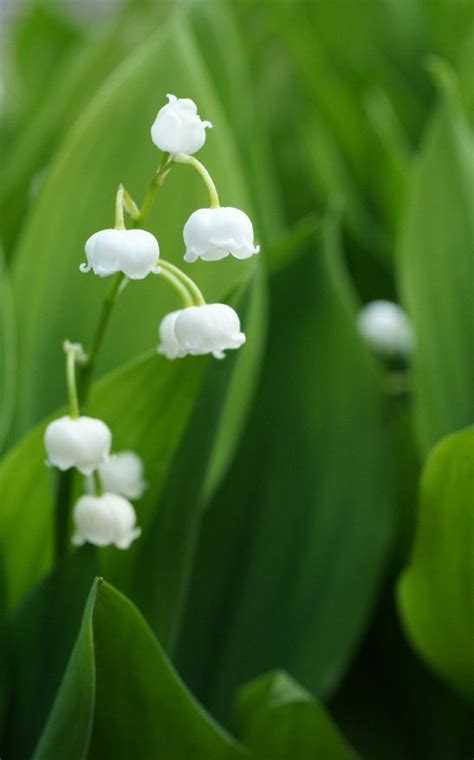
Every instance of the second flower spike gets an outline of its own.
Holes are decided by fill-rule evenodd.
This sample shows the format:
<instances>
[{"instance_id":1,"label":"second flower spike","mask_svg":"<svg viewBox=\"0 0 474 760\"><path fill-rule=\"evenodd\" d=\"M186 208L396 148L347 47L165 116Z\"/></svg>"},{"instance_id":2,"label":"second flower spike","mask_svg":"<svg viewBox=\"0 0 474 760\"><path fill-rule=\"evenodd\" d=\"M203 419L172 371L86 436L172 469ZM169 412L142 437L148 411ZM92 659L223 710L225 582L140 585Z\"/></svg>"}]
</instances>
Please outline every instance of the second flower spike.
<instances>
[{"instance_id":1,"label":"second flower spike","mask_svg":"<svg viewBox=\"0 0 474 760\"><path fill-rule=\"evenodd\" d=\"M231 255L238 259L246 259L259 252L260 248L254 244L254 235L252 222L248 216L240 209L229 207L202 208L192 213L184 227L183 234L186 249L184 257L185 261L190 263L195 261L199 258L209 261L215 261Z\"/></svg>"},{"instance_id":2,"label":"second flower spike","mask_svg":"<svg viewBox=\"0 0 474 760\"><path fill-rule=\"evenodd\" d=\"M135 280L144 279L149 273L158 273L159 245L157 239L148 231L137 229L106 229L95 233L87 241L85 247L87 263L80 266L81 272L88 272L92 269L96 275L103 277L121 272L130 279Z\"/></svg>"},{"instance_id":3,"label":"second flower spike","mask_svg":"<svg viewBox=\"0 0 474 760\"><path fill-rule=\"evenodd\" d=\"M230 349L237 349L245 342L246 337L240 328L240 321L236 311L226 304L207 304L199 306L194 306L170 313L163 319L159 329L161 343L157 350L168 358L173 359L187 355L199 355L211 353L216 358L224 358L224 351Z\"/></svg>"}]
</instances>

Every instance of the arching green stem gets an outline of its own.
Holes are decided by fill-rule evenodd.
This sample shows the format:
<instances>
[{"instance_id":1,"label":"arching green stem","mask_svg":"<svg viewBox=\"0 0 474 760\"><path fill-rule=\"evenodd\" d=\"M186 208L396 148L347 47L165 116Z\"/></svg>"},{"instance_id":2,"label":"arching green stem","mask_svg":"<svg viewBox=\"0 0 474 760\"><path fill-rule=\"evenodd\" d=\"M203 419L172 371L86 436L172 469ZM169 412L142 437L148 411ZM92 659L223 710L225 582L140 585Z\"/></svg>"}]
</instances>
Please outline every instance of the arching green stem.
<instances>
[{"instance_id":1,"label":"arching green stem","mask_svg":"<svg viewBox=\"0 0 474 760\"><path fill-rule=\"evenodd\" d=\"M206 302L201 291L194 281L179 268L166 260L160 259L159 265L162 270L162 274L167 271L175 276L175 277L180 279L189 289L192 294L197 305L204 305Z\"/></svg>"},{"instance_id":2,"label":"arching green stem","mask_svg":"<svg viewBox=\"0 0 474 760\"><path fill-rule=\"evenodd\" d=\"M220 204L217 189L211 176L203 164L193 156L185 154L179 153L173 156L173 161L176 163L189 164L199 173L207 188L209 195L211 208L219 208Z\"/></svg>"},{"instance_id":3,"label":"arching green stem","mask_svg":"<svg viewBox=\"0 0 474 760\"><path fill-rule=\"evenodd\" d=\"M160 276L172 285L174 288L180 295L182 299L183 305L186 308L194 305L193 299L187 287L183 284L181 280L172 273L163 267L160 272Z\"/></svg>"}]
</instances>

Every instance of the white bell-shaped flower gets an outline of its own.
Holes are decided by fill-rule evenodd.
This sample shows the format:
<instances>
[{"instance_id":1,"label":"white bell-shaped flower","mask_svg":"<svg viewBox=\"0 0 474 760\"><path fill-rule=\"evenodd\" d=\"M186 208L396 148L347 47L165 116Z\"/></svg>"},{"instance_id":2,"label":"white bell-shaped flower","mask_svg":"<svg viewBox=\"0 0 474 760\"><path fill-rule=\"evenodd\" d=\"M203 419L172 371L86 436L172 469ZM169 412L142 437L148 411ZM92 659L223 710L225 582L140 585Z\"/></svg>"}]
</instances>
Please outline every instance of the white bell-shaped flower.
<instances>
[{"instance_id":1,"label":"white bell-shaped flower","mask_svg":"<svg viewBox=\"0 0 474 760\"><path fill-rule=\"evenodd\" d=\"M400 306L392 302L384 300L376 300L365 305L359 313L358 318L359 331L374 352L382 357L389 358L397 357L407 358L412 352L414 340L412 329L408 317Z\"/></svg>"},{"instance_id":2,"label":"white bell-shaped flower","mask_svg":"<svg viewBox=\"0 0 474 760\"><path fill-rule=\"evenodd\" d=\"M144 279L149 273L158 273L159 245L157 239L148 231L137 229L106 229L94 233L87 241L85 247L87 262L80 266L81 272L88 272L92 269L97 276L105 277L120 272L133 280Z\"/></svg>"},{"instance_id":3,"label":"white bell-shaped flower","mask_svg":"<svg viewBox=\"0 0 474 760\"><path fill-rule=\"evenodd\" d=\"M219 260L230 254L239 259L246 259L259 252L260 247L254 245L254 234L251 220L243 211L231 207L202 208L192 213L184 227L183 234L186 249L184 257L185 261L190 263L195 261L199 258L209 261Z\"/></svg>"},{"instance_id":4,"label":"white bell-shaped flower","mask_svg":"<svg viewBox=\"0 0 474 760\"><path fill-rule=\"evenodd\" d=\"M228 349L238 349L246 340L245 334L241 331L239 318L235 310L225 304L206 304L198 306L189 307L167 315L162 322L159 330L161 342L158 351L171 359L184 356L188 354L197 355L212 353L215 358L224 358L224 351Z\"/></svg>"},{"instance_id":5,"label":"white bell-shaped flower","mask_svg":"<svg viewBox=\"0 0 474 760\"><path fill-rule=\"evenodd\" d=\"M160 109L151 128L152 141L161 150L170 154L181 153L191 155L195 153L204 145L206 137L205 129L213 127L209 121L202 121L197 112L197 107L193 100L187 98L179 99L168 93L168 103Z\"/></svg>"},{"instance_id":6,"label":"white bell-shaped flower","mask_svg":"<svg viewBox=\"0 0 474 760\"><path fill-rule=\"evenodd\" d=\"M141 498L147 486L144 476L144 469L142 460L134 451L123 451L111 455L110 459L99 465L98 469L101 481L106 492L117 494L132 500ZM94 484L92 478L88 478L86 484L88 493L94 493Z\"/></svg>"},{"instance_id":7,"label":"white bell-shaped flower","mask_svg":"<svg viewBox=\"0 0 474 760\"><path fill-rule=\"evenodd\" d=\"M84 475L90 475L97 466L109 457L112 437L110 430L104 422L98 419L85 416L75 418L65 416L51 422L45 430L44 441L48 457L48 463L57 467L61 470L65 470L75 467Z\"/></svg>"},{"instance_id":8,"label":"white bell-shaped flower","mask_svg":"<svg viewBox=\"0 0 474 760\"><path fill-rule=\"evenodd\" d=\"M158 348L158 352L164 355L169 359L174 359L185 355L176 336L175 327L176 321L183 310L178 310L168 313L162 320L159 327L159 332L160 344Z\"/></svg>"},{"instance_id":9,"label":"white bell-shaped flower","mask_svg":"<svg viewBox=\"0 0 474 760\"><path fill-rule=\"evenodd\" d=\"M141 533L141 529L136 527L136 515L132 504L122 496L107 492L102 495L85 495L79 498L75 505L73 515L75 530L71 541L76 545L81 545L87 542L99 546L115 545L118 549L127 549L131 544Z\"/></svg>"}]
</instances>

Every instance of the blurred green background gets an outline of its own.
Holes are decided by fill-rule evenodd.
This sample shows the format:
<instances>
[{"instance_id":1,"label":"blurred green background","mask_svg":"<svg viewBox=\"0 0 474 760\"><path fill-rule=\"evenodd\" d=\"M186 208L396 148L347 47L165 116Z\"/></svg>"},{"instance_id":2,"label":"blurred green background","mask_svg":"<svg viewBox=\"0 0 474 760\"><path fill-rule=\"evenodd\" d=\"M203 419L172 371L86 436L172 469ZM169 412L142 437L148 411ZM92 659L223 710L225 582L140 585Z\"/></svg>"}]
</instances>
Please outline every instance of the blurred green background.
<instances>
[{"instance_id":1,"label":"blurred green background","mask_svg":"<svg viewBox=\"0 0 474 760\"><path fill-rule=\"evenodd\" d=\"M376 760L463 760L472 756L472 699L474 695L474 441L468 426L474 422L474 3L470 0L130 0L121 3L42 0L20 3L0 0L0 446L0 540L3 562L2 757L87 757L230 758L240 756L329 760L356 756ZM173 294L150 280L130 285L119 302L100 359L90 410L111 424L116 449L135 448L144 459L150 488L137 510L144 535L126 556L107 549L98 557L77 551L53 574L51 483L42 448L43 421L65 403L62 339L90 342L105 292L104 280L78 274L86 238L111 223L119 181L140 201L160 159L148 131L167 93L193 98L214 127L199 155L215 179L222 202L250 213L262 252L254 261L185 265L210 300L227 300L238 307L248 339L244 349L220 363L188 358L174 364L154 355L159 319L176 306ZM412 322L417 341L408 394L387 393L388 368L374 358L357 333L356 317L361 304L380 297L402 303ZM182 263L182 228L191 211L207 202L204 188L186 167L177 167L167 181L148 224L168 261ZM242 743L234 745L173 682L164 653L201 705ZM97 586L82 616L92 577L99 572L129 598L139 611ZM96 614L95 676L88 668L87 616ZM97 700L86 698L85 682L97 689ZM149 625L164 651L152 650ZM82 632L63 681L82 617Z\"/></svg>"}]
</instances>

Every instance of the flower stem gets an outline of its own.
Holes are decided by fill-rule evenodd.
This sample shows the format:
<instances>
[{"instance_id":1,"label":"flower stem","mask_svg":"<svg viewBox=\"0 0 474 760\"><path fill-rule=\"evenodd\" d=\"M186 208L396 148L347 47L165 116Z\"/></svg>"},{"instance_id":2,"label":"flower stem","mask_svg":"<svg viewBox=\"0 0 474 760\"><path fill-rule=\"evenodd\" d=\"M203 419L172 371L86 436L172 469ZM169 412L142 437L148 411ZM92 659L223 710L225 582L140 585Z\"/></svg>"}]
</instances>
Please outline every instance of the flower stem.
<instances>
[{"instance_id":1,"label":"flower stem","mask_svg":"<svg viewBox=\"0 0 474 760\"><path fill-rule=\"evenodd\" d=\"M124 188L122 184L120 184L116 194L115 213L115 230L125 230L124 213L124 197L125 193Z\"/></svg>"},{"instance_id":2,"label":"flower stem","mask_svg":"<svg viewBox=\"0 0 474 760\"><path fill-rule=\"evenodd\" d=\"M193 295L197 305L205 305L205 300L201 291L194 281L179 268L166 260L160 259L159 265L162 270L161 274L163 275L165 271L173 275L180 280L183 284L187 286Z\"/></svg>"},{"instance_id":3,"label":"flower stem","mask_svg":"<svg viewBox=\"0 0 474 760\"><path fill-rule=\"evenodd\" d=\"M80 415L80 410L76 382L76 371L75 373L76 358L77 354L75 348L66 341L64 346L66 353L66 374L68 395L70 412L70 418L77 419Z\"/></svg>"},{"instance_id":4,"label":"flower stem","mask_svg":"<svg viewBox=\"0 0 474 760\"><path fill-rule=\"evenodd\" d=\"M160 276L172 285L175 289L180 295L182 299L184 308L194 306L193 298L188 289L179 278L165 268L160 268Z\"/></svg>"},{"instance_id":5,"label":"flower stem","mask_svg":"<svg viewBox=\"0 0 474 760\"><path fill-rule=\"evenodd\" d=\"M219 208L220 204L216 186L211 176L203 164L193 156L181 153L179 153L174 155L173 160L176 163L189 164L199 173L205 184L209 194L210 204L210 208Z\"/></svg>"},{"instance_id":6,"label":"flower stem","mask_svg":"<svg viewBox=\"0 0 474 760\"><path fill-rule=\"evenodd\" d=\"M114 276L110 289L103 302L93 341L88 360L84 367L79 380L78 389L79 401L81 406L86 405L96 359L100 349L111 315L115 303L121 288L126 283L126 276L120 272Z\"/></svg>"},{"instance_id":7,"label":"flower stem","mask_svg":"<svg viewBox=\"0 0 474 760\"><path fill-rule=\"evenodd\" d=\"M160 165L152 180L146 193L138 216L134 219L135 227L140 227L146 219L153 205L158 189L163 183L173 164L169 160L169 153L163 153Z\"/></svg>"},{"instance_id":8,"label":"flower stem","mask_svg":"<svg viewBox=\"0 0 474 760\"><path fill-rule=\"evenodd\" d=\"M105 491L102 479L98 469L93 471L92 477L94 484L95 496L104 496Z\"/></svg>"}]
</instances>

